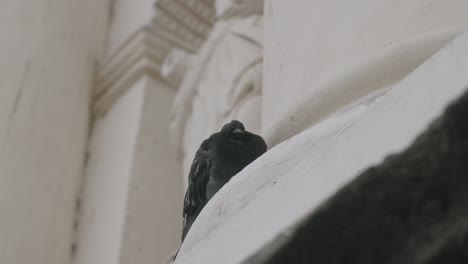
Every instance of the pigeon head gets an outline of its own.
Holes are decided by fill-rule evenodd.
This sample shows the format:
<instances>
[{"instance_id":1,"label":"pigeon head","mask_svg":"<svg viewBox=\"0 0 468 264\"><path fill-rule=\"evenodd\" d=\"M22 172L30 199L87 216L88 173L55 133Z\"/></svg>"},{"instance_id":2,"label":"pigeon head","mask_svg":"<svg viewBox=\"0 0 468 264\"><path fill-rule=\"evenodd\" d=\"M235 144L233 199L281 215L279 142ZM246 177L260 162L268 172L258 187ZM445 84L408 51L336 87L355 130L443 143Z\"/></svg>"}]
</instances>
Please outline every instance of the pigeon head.
<instances>
[{"instance_id":1,"label":"pigeon head","mask_svg":"<svg viewBox=\"0 0 468 264\"><path fill-rule=\"evenodd\" d=\"M222 129L222 132L225 132L235 134L241 134L245 132L245 128L243 124L240 121L234 120L229 123L225 124Z\"/></svg>"}]
</instances>

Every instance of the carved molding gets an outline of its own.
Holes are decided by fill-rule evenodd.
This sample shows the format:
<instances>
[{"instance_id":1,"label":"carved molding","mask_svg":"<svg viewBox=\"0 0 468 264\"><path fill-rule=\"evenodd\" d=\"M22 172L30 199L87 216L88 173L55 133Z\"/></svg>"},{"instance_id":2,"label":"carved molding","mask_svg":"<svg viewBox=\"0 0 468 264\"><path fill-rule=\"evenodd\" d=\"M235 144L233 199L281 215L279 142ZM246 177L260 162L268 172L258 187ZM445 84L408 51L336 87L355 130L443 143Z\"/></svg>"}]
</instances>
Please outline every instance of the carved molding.
<instances>
[{"instance_id":1,"label":"carved molding","mask_svg":"<svg viewBox=\"0 0 468 264\"><path fill-rule=\"evenodd\" d=\"M153 28L157 34L169 35L172 42L176 48L180 48L192 53L197 52L208 35L216 19L216 16L213 4L197 0L160 0L155 3L156 14L152 21Z\"/></svg>"},{"instance_id":2,"label":"carved molding","mask_svg":"<svg viewBox=\"0 0 468 264\"><path fill-rule=\"evenodd\" d=\"M169 49L167 43L163 41L147 27L143 27L132 35L115 53L106 60L98 73L97 86L94 95L93 113L96 115L102 115L134 82L144 75L150 75L163 81L160 75L161 64L165 56L165 50Z\"/></svg>"},{"instance_id":3,"label":"carved molding","mask_svg":"<svg viewBox=\"0 0 468 264\"><path fill-rule=\"evenodd\" d=\"M145 25L129 37L118 50L113 53L101 66L98 73L96 88L93 97L93 112L95 116L101 115L136 81L143 75L150 75L168 84L169 87L176 87L165 80L160 74L162 62L173 48L181 49L191 53L197 52L205 40L216 18L212 0L201 1L197 0L160 0L155 3L155 16L149 24Z\"/></svg>"}]
</instances>

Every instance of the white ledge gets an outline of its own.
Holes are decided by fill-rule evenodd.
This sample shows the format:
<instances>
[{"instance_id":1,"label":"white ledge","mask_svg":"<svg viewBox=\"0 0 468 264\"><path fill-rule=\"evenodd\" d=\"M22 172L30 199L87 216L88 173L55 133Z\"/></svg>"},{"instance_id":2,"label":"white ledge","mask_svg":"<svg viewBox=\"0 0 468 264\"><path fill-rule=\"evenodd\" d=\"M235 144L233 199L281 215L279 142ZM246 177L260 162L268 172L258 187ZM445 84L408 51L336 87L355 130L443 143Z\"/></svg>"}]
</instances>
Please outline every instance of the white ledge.
<instances>
[{"instance_id":1,"label":"white ledge","mask_svg":"<svg viewBox=\"0 0 468 264\"><path fill-rule=\"evenodd\" d=\"M180 249L176 263L240 263L281 232L285 230L331 195L341 186L350 180L365 168L380 161L388 154L402 150L437 116L441 113L447 104L463 93L468 83L468 34L465 33L434 55L401 81L395 84L385 93L337 113L321 122L273 148L241 172L214 196L197 218Z\"/></svg>"},{"instance_id":2,"label":"white ledge","mask_svg":"<svg viewBox=\"0 0 468 264\"><path fill-rule=\"evenodd\" d=\"M333 76L324 76L320 82L307 93L302 96L303 100L290 107L288 112L283 113L277 121L265 129L265 138L269 145L273 146L312 126L331 115L340 108L378 90L382 89L403 78L450 41L457 36L457 31L451 27L430 32L395 43L389 45L383 49L371 52L364 57L352 62L333 72Z\"/></svg>"}]
</instances>

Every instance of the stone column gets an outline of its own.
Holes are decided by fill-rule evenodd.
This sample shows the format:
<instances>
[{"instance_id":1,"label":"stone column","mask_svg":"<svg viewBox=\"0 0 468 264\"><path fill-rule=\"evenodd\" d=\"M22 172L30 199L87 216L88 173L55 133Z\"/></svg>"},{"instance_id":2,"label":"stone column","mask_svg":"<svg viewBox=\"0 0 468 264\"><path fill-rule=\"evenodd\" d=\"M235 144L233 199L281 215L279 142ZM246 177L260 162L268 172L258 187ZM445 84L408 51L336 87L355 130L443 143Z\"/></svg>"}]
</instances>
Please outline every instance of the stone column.
<instances>
[{"instance_id":1,"label":"stone column","mask_svg":"<svg viewBox=\"0 0 468 264\"><path fill-rule=\"evenodd\" d=\"M198 1L161 1L135 0L116 0L114 8L114 16L111 23L107 58L99 68L93 106L94 121L91 136L89 161L87 167L79 225L77 249L75 264L97 263L102 264L160 263L178 249L181 236L183 193L180 163L172 154L168 130L171 107L177 90L160 74L162 62L173 46L189 51L198 49L197 43L201 41L207 27L189 27L203 24L180 21L191 8L209 11L207 3ZM154 4L156 8L156 15L148 12ZM176 22L184 22L183 26Z\"/></svg>"},{"instance_id":2,"label":"stone column","mask_svg":"<svg viewBox=\"0 0 468 264\"><path fill-rule=\"evenodd\" d=\"M83 205L79 225L76 264L101 263L101 264L160 263L179 247L182 218L182 181L179 175L181 165L169 154L170 150L167 127L169 120L169 113L175 91L147 72L143 72L125 91L102 116L97 117L92 134L89 164L86 172L87 176L83 196Z\"/></svg>"},{"instance_id":3,"label":"stone column","mask_svg":"<svg viewBox=\"0 0 468 264\"><path fill-rule=\"evenodd\" d=\"M77 193L81 180L88 134L90 94L93 85L94 65L103 52L103 47L109 14L110 4L108 0L63 1L58 0L7 0L1 1L0 18L0 120L0 263L70 264Z\"/></svg>"}]
</instances>

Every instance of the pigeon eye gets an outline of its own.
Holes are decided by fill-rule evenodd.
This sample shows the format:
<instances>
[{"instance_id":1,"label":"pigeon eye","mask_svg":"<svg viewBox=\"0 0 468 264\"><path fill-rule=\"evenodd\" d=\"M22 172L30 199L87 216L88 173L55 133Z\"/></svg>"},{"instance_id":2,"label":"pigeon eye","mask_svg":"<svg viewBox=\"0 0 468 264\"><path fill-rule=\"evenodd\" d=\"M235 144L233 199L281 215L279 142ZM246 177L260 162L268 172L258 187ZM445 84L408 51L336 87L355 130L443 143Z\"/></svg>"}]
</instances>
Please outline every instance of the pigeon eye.
<instances>
[{"instance_id":1,"label":"pigeon eye","mask_svg":"<svg viewBox=\"0 0 468 264\"><path fill-rule=\"evenodd\" d=\"M241 128L237 128L233 130L234 131L232 132L237 134L238 133L242 133L243 131Z\"/></svg>"}]
</instances>

